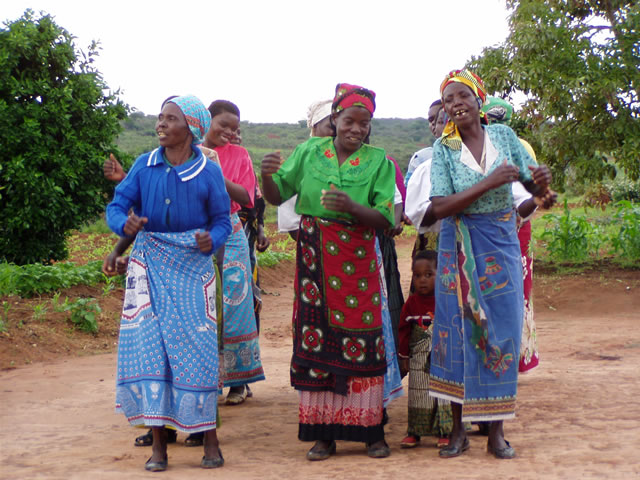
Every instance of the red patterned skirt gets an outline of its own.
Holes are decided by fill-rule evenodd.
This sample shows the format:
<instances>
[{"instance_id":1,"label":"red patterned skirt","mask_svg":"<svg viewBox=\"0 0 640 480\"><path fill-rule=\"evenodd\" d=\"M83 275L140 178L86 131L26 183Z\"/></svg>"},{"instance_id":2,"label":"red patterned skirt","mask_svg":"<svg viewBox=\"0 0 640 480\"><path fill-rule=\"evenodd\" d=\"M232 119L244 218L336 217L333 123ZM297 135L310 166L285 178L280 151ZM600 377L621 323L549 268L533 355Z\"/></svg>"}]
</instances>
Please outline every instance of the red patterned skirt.
<instances>
[{"instance_id":1,"label":"red patterned skirt","mask_svg":"<svg viewBox=\"0 0 640 480\"><path fill-rule=\"evenodd\" d=\"M332 440L345 440L362 442L371 444L384 439L383 420L383 402L384 376L377 377L349 377L347 381L347 395L342 395L329 391L300 391L299 418L299 439L303 441Z\"/></svg>"},{"instance_id":2,"label":"red patterned skirt","mask_svg":"<svg viewBox=\"0 0 640 480\"><path fill-rule=\"evenodd\" d=\"M372 443L385 438L382 426L384 377L386 362L382 326L381 299L374 229L303 215L298 235L294 309L293 316L293 352L291 370L291 383L300 393L300 417L299 438L306 441L319 440L348 440Z\"/></svg>"}]
</instances>

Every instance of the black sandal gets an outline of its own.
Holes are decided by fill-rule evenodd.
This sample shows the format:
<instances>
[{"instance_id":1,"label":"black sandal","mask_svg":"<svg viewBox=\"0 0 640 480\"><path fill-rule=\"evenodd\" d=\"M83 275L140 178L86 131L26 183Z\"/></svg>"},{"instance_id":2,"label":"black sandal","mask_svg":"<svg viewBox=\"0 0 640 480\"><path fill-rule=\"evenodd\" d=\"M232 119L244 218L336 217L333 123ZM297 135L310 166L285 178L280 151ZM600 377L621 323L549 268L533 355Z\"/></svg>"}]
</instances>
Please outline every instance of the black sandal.
<instances>
[{"instance_id":1,"label":"black sandal","mask_svg":"<svg viewBox=\"0 0 640 480\"><path fill-rule=\"evenodd\" d=\"M138 447L142 447L151 446L153 443L153 436L152 429L149 429L147 433L136 438L133 444ZM167 443L175 443L177 439L177 431L169 429L165 429L167 433Z\"/></svg>"},{"instance_id":2,"label":"black sandal","mask_svg":"<svg viewBox=\"0 0 640 480\"><path fill-rule=\"evenodd\" d=\"M166 454L165 453L164 460L157 462L151 462L151 457L149 458L145 464L145 470L153 472L157 472L164 471L167 469L168 465L168 458Z\"/></svg>"},{"instance_id":3,"label":"black sandal","mask_svg":"<svg viewBox=\"0 0 640 480\"><path fill-rule=\"evenodd\" d=\"M196 433L193 433L188 436L184 441L184 445L188 447L195 447L202 446L204 443L204 432L200 432Z\"/></svg>"},{"instance_id":4,"label":"black sandal","mask_svg":"<svg viewBox=\"0 0 640 480\"><path fill-rule=\"evenodd\" d=\"M222 467L224 464L224 459L221 451L219 447L218 450L219 458L209 459L203 456L201 463L201 467L205 469L210 469Z\"/></svg>"}]
</instances>

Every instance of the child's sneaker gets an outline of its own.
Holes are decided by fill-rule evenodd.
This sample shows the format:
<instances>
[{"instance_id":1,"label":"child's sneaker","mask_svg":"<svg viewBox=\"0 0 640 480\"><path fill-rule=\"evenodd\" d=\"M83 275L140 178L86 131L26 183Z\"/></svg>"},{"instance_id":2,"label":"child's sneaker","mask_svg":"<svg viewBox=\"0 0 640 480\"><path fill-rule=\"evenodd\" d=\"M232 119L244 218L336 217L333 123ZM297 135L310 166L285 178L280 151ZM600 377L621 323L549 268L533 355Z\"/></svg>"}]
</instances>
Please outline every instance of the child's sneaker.
<instances>
[{"instance_id":1,"label":"child's sneaker","mask_svg":"<svg viewBox=\"0 0 640 480\"><path fill-rule=\"evenodd\" d=\"M402 441L400 445L402 449L403 448L413 448L417 446L420 442L420 437L415 435L407 435Z\"/></svg>"}]
</instances>

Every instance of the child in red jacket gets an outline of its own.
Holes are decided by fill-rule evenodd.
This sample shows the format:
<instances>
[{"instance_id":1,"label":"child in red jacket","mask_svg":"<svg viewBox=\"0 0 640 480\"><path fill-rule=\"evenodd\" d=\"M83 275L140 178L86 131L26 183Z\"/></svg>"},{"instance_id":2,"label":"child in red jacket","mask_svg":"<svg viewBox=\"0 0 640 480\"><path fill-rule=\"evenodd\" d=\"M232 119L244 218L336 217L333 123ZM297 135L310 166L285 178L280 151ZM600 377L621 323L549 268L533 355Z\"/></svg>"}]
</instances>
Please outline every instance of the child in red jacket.
<instances>
[{"instance_id":1,"label":"child in red jacket","mask_svg":"<svg viewBox=\"0 0 640 480\"><path fill-rule=\"evenodd\" d=\"M403 376L409 373L408 424L407 436L401 443L402 448L411 448L417 446L422 435L434 435L439 437L438 445L446 445L452 424L450 404L428 396L428 368L432 342L432 330L431 325L435 309L435 285L437 269L437 252L430 250L417 252L412 264L412 282L414 291L403 306L399 324L399 349L398 353L401 372Z\"/></svg>"}]
</instances>

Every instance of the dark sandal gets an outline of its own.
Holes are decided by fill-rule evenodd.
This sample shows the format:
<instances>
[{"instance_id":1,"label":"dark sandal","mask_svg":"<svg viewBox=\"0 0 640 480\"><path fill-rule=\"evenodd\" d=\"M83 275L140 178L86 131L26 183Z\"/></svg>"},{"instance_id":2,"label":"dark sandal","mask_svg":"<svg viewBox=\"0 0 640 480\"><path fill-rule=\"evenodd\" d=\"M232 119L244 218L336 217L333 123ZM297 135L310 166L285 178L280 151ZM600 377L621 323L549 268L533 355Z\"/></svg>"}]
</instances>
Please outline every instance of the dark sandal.
<instances>
[{"instance_id":1,"label":"dark sandal","mask_svg":"<svg viewBox=\"0 0 640 480\"><path fill-rule=\"evenodd\" d=\"M167 469L168 463L168 459L166 455L165 456L163 461L155 462L151 462L151 457L149 458L145 464L145 470L153 472L165 471Z\"/></svg>"},{"instance_id":2,"label":"dark sandal","mask_svg":"<svg viewBox=\"0 0 640 480\"><path fill-rule=\"evenodd\" d=\"M185 439L184 444L187 447L195 447L202 446L204 443L204 432L200 432L196 433L191 434Z\"/></svg>"},{"instance_id":3,"label":"dark sandal","mask_svg":"<svg viewBox=\"0 0 640 480\"><path fill-rule=\"evenodd\" d=\"M470 444L468 438L465 438L463 444L459 447L456 445L450 443L449 445L443 448L439 452L439 456L442 458L450 458L457 457L470 448Z\"/></svg>"},{"instance_id":4,"label":"dark sandal","mask_svg":"<svg viewBox=\"0 0 640 480\"><path fill-rule=\"evenodd\" d=\"M488 441L487 447L487 451L492 454L499 459L513 459L516 455L515 449L511 446L509 442L505 440L506 447L500 448L496 448L492 447Z\"/></svg>"},{"instance_id":5,"label":"dark sandal","mask_svg":"<svg viewBox=\"0 0 640 480\"><path fill-rule=\"evenodd\" d=\"M147 433L136 438L134 442L134 446L141 447L145 447L153 445L153 436L152 429L149 429ZM166 429L167 435L167 443L175 443L177 439L177 431L170 429Z\"/></svg>"},{"instance_id":6,"label":"dark sandal","mask_svg":"<svg viewBox=\"0 0 640 480\"><path fill-rule=\"evenodd\" d=\"M211 459L207 459L203 456L201 463L201 467L205 469L210 469L222 467L224 464L224 459L221 451L219 447L218 448L219 458Z\"/></svg>"},{"instance_id":7,"label":"dark sandal","mask_svg":"<svg viewBox=\"0 0 640 480\"><path fill-rule=\"evenodd\" d=\"M336 442L332 440L326 449L318 450L312 450L315 446L307 452L306 456L307 460L312 461L319 461L328 459L331 455L335 454L336 450Z\"/></svg>"},{"instance_id":8,"label":"dark sandal","mask_svg":"<svg viewBox=\"0 0 640 480\"><path fill-rule=\"evenodd\" d=\"M384 442L383 446L374 447L371 445L367 445L367 453L370 458L385 458L391 455L391 451L388 445Z\"/></svg>"}]
</instances>

